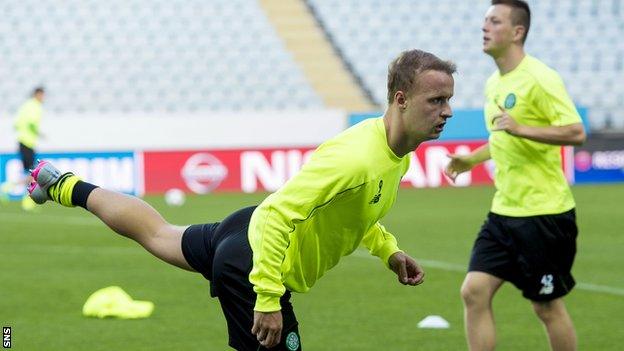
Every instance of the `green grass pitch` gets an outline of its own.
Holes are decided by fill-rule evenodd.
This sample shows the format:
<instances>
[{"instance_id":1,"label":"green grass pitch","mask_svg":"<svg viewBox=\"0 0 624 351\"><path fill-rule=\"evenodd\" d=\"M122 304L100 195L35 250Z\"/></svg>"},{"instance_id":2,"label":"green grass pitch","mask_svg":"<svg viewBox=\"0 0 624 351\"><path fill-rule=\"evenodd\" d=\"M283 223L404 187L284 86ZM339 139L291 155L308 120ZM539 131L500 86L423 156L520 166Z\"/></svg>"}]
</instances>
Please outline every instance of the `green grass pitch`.
<instances>
[{"instance_id":1,"label":"green grass pitch","mask_svg":"<svg viewBox=\"0 0 624 351\"><path fill-rule=\"evenodd\" d=\"M47 203L38 214L23 213L16 202L0 207L0 325L12 327L13 350L228 350L225 322L217 301L209 297L208 284L200 275L183 271L155 259L134 242L116 235L82 209L67 209ZM293 301L300 323L303 348L309 350L466 350L463 333L462 307L458 292L473 240L488 210L493 191L490 187L401 190L394 207L382 222L397 236L401 248L422 261L427 273L425 283L418 287L406 287L397 283L394 275L362 249L345 258L306 294L294 294ZM624 309L624 185L574 186L580 232L574 273L579 285L565 300L576 325L581 350L621 350ZM513 286L505 284L494 301L499 350L548 350L545 335L529 304ZM258 203L265 195L220 194L207 196L190 196L182 208L167 207L159 196L146 198L172 223L186 224L216 221L240 207ZM82 305L92 291L111 285L119 285L137 299L154 301L156 308L152 317L142 320L87 319L81 316ZM451 323L450 330L418 330L417 323L427 315L441 315Z\"/></svg>"}]
</instances>

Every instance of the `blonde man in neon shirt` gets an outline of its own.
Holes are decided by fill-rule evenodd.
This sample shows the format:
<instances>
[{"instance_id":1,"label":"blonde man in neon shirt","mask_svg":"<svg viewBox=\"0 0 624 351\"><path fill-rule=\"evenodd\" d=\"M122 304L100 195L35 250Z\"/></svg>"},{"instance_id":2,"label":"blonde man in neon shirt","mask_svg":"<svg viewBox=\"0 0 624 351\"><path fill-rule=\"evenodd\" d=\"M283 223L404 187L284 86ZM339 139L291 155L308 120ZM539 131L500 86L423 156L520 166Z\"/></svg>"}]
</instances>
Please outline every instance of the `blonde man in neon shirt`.
<instances>
[{"instance_id":1,"label":"blonde man in neon shirt","mask_svg":"<svg viewBox=\"0 0 624 351\"><path fill-rule=\"evenodd\" d=\"M416 261L399 249L396 238L378 221L389 211L395 200L401 179L409 167L409 154L422 142L438 138L452 112L449 103L454 91L454 65L424 51L412 50L403 53L391 63L388 76L388 108L382 117L370 119L352 127L319 146L307 164L279 190L267 198L258 206L241 209L220 222L187 226L174 226L168 223L151 207L139 199L103 189L82 181L70 173L62 174L48 162L41 162L32 174L35 179L30 189L31 195L38 204L51 200L66 206L80 206L93 213L116 232L135 240L160 259L186 270L198 272L211 282L211 295L218 297L228 325L229 345L238 350L301 350L297 319L289 299L291 292L305 292L343 257L350 254L361 244L397 275L401 284L414 286L423 282L424 272Z\"/></svg>"}]
</instances>

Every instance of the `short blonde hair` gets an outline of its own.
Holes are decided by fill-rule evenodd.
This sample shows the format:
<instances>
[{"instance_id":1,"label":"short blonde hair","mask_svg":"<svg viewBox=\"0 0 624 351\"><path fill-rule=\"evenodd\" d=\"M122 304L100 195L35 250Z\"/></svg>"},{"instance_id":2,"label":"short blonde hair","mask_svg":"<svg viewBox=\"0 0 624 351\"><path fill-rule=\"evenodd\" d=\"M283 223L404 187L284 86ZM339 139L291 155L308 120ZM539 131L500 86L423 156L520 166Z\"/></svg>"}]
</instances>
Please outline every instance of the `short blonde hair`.
<instances>
[{"instance_id":1,"label":"short blonde hair","mask_svg":"<svg viewBox=\"0 0 624 351\"><path fill-rule=\"evenodd\" d=\"M449 61L442 60L433 54L417 49L403 52L395 59L390 63L388 70L387 89L388 87L388 104L391 104L397 91L409 92L414 88L414 84L418 75L423 72L429 70L434 70L444 72L450 75L456 72L456 65Z\"/></svg>"}]
</instances>

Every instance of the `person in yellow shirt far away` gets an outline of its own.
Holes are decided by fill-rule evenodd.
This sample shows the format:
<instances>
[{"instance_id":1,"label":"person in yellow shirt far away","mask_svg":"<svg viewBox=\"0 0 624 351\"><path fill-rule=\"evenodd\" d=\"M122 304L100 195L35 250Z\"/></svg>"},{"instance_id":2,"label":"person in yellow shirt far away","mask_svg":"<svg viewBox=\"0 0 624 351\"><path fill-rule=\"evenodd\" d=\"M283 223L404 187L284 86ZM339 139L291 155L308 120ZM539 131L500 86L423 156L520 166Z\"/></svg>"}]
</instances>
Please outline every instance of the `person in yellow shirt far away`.
<instances>
[{"instance_id":1,"label":"person in yellow shirt far away","mask_svg":"<svg viewBox=\"0 0 624 351\"><path fill-rule=\"evenodd\" d=\"M43 112L43 103L45 95L44 87L39 86L34 89L30 98L19 107L14 124L15 130L17 134L18 148L24 171L24 176L20 179L14 182L6 182L0 186L0 197L6 198L7 194L17 187L22 187L25 189L32 180L32 178L28 172L33 169L35 158L35 148L41 135L40 128L40 124ZM35 209L36 205L26 193L22 199L22 209L29 211Z\"/></svg>"}]
</instances>

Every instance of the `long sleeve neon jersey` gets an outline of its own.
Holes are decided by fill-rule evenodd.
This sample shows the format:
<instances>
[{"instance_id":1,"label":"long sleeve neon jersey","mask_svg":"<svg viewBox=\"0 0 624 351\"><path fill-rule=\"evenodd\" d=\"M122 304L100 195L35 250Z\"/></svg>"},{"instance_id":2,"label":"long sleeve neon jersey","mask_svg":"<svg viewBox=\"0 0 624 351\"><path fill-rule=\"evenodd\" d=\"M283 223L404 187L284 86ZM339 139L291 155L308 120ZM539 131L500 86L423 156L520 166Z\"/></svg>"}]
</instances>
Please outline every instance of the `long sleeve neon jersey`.
<instances>
[{"instance_id":1,"label":"long sleeve neon jersey","mask_svg":"<svg viewBox=\"0 0 624 351\"><path fill-rule=\"evenodd\" d=\"M248 236L253 253L253 267L249 277L257 295L255 311L268 312L280 310L280 297L285 293L285 289L296 292L307 292L323 274L337 264L341 257L351 254L361 243L387 266L389 257L400 250L394 237L378 222L388 211L395 201L401 178L409 168L409 157L398 158L388 146L383 119L376 118L364 121L348 129L320 146L301 170L278 191L265 199L254 212L249 225Z\"/></svg>"}]
</instances>

